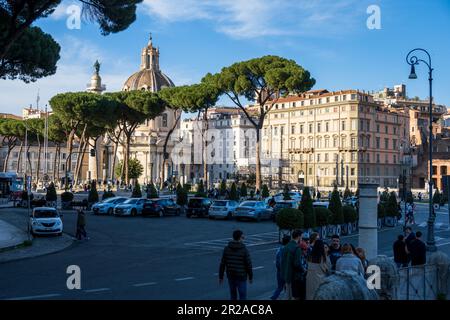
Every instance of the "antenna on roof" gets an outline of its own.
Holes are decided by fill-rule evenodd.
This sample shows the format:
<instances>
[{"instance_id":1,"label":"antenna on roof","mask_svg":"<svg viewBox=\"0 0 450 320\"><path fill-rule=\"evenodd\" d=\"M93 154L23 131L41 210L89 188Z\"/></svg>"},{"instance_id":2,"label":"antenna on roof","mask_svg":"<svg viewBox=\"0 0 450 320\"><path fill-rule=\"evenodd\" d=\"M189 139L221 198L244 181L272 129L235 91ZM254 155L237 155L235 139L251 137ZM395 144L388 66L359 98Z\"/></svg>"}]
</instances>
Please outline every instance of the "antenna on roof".
<instances>
[{"instance_id":1,"label":"antenna on roof","mask_svg":"<svg viewBox=\"0 0 450 320\"><path fill-rule=\"evenodd\" d=\"M36 107L38 111L39 109L39 104L40 98L39 93L40 89L38 87L38 91L36 101Z\"/></svg>"}]
</instances>

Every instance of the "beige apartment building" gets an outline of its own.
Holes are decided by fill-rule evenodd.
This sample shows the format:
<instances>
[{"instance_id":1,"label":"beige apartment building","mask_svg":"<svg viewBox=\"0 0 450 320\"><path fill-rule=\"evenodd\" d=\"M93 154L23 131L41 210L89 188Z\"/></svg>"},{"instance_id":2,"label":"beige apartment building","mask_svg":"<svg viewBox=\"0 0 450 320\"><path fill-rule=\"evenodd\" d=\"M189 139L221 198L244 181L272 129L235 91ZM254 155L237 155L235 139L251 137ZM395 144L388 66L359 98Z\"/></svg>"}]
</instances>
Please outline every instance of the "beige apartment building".
<instances>
[{"instance_id":1,"label":"beige apartment building","mask_svg":"<svg viewBox=\"0 0 450 320\"><path fill-rule=\"evenodd\" d=\"M397 188L399 175L405 170L409 170L409 113L402 110L391 110L374 101L373 96L367 93L353 90L330 92L326 90L313 90L300 95L280 98L266 117L262 134L263 180L270 185L280 187L285 183L301 186L315 186L324 190L331 189L336 183L340 188L347 186L355 191L359 182L372 182L384 187Z\"/></svg>"}]
</instances>

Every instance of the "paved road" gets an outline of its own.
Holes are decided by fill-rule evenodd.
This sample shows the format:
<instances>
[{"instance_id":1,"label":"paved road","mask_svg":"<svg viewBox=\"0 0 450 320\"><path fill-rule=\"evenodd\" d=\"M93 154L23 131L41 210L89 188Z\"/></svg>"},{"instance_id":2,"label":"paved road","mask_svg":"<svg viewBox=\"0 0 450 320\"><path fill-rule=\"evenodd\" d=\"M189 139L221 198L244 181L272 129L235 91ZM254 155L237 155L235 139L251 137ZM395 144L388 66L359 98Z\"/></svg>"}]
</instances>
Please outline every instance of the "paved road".
<instances>
[{"instance_id":1,"label":"paved road","mask_svg":"<svg viewBox=\"0 0 450 320\"><path fill-rule=\"evenodd\" d=\"M277 247L277 229L274 223L270 221L259 222L213 221L206 219L188 219L184 216L158 218L94 216L88 215L88 229L90 241L82 241L59 253L36 258L0 264L0 299L198 299L228 299L227 285L219 286L217 274L222 249L229 239L233 230L239 228L244 230L253 262L255 278L254 283L249 286L249 299L267 299L274 286L275 280L274 254ZM437 243L441 250L450 250L450 234L448 228L448 217L443 210L437 214L437 222L442 223L436 231ZM381 230L379 234L379 253L390 256L392 243L401 231L401 227ZM67 275L66 270L69 265L78 265L81 269L81 290L68 290L66 286ZM64 219L66 232L74 234L76 217L75 212L65 212ZM427 219L426 206L420 206L416 218L418 225L417 229L426 232L426 227L420 227ZM357 245L358 235L343 237L343 242L350 242ZM15 214L22 215L27 211L16 210Z\"/></svg>"}]
</instances>

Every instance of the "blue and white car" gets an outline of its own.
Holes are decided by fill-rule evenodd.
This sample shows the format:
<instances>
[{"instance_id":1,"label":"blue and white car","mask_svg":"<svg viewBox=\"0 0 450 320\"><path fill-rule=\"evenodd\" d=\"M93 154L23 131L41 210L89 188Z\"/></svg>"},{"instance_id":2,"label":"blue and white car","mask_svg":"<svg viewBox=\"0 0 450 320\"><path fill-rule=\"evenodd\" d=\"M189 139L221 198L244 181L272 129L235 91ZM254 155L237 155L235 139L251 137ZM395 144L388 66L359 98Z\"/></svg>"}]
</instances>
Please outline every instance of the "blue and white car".
<instances>
[{"instance_id":1,"label":"blue and white car","mask_svg":"<svg viewBox=\"0 0 450 320\"><path fill-rule=\"evenodd\" d=\"M239 204L237 201L231 200L215 200L212 204L209 209L209 218L212 219L216 218L225 219L230 219L234 217L235 211Z\"/></svg>"},{"instance_id":2,"label":"blue and white car","mask_svg":"<svg viewBox=\"0 0 450 320\"><path fill-rule=\"evenodd\" d=\"M249 219L259 221L265 219L272 219L273 213L273 209L268 206L264 201L243 201L240 205L235 212L235 216L236 220Z\"/></svg>"},{"instance_id":3,"label":"blue and white car","mask_svg":"<svg viewBox=\"0 0 450 320\"><path fill-rule=\"evenodd\" d=\"M132 216L141 215L144 205L148 200L140 198L130 198L122 203L115 206L114 209L114 215L117 216Z\"/></svg>"},{"instance_id":4,"label":"blue and white car","mask_svg":"<svg viewBox=\"0 0 450 320\"><path fill-rule=\"evenodd\" d=\"M115 206L122 203L128 199L129 198L123 197L112 197L104 200L93 205L92 208L93 214L96 215L102 214L113 215L114 209Z\"/></svg>"},{"instance_id":5,"label":"blue and white car","mask_svg":"<svg viewBox=\"0 0 450 320\"><path fill-rule=\"evenodd\" d=\"M61 218L61 216L55 208L51 207L39 207L35 208L30 216L29 229L32 235L36 235L51 234L61 236L63 231L63 224Z\"/></svg>"}]
</instances>

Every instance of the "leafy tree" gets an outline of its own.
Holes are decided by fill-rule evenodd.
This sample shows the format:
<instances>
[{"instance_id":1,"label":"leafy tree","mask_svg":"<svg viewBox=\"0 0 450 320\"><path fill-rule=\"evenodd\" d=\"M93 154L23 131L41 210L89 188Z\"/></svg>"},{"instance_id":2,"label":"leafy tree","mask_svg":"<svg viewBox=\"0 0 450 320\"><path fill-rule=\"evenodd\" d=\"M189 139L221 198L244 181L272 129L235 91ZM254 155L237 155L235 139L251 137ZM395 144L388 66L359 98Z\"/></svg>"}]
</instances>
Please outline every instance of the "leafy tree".
<instances>
[{"instance_id":1,"label":"leafy tree","mask_svg":"<svg viewBox=\"0 0 450 320\"><path fill-rule=\"evenodd\" d=\"M144 169L143 166L138 159L133 158L129 160L128 177L135 180L139 178L143 173ZM122 173L121 179L124 179L125 175L125 172L122 172L123 160L121 160L117 165L115 169L115 172L118 177Z\"/></svg>"},{"instance_id":2,"label":"leafy tree","mask_svg":"<svg viewBox=\"0 0 450 320\"><path fill-rule=\"evenodd\" d=\"M245 183L243 182L241 185L240 192L240 196L244 198L248 197L247 196L247 187Z\"/></svg>"},{"instance_id":3,"label":"leafy tree","mask_svg":"<svg viewBox=\"0 0 450 320\"><path fill-rule=\"evenodd\" d=\"M39 27L35 27L26 28L22 34L11 46L10 50L0 57L0 79L20 79L26 83L33 82L40 78L55 74L57 68L56 64L60 57L60 47L49 34L44 33ZM0 21L0 53L4 47L1 44L3 43L2 39L4 23ZM2 17L3 13L0 13L0 17Z\"/></svg>"},{"instance_id":4,"label":"leafy tree","mask_svg":"<svg viewBox=\"0 0 450 320\"><path fill-rule=\"evenodd\" d=\"M197 185L197 191L195 195L197 197L207 197L206 193L204 189L203 179L202 181L201 179Z\"/></svg>"},{"instance_id":5,"label":"leafy tree","mask_svg":"<svg viewBox=\"0 0 450 320\"><path fill-rule=\"evenodd\" d=\"M131 197L134 198L141 198L142 196L142 192L141 187L139 183L140 182L136 182L133 189Z\"/></svg>"},{"instance_id":6,"label":"leafy tree","mask_svg":"<svg viewBox=\"0 0 450 320\"><path fill-rule=\"evenodd\" d=\"M310 194L310 190L308 186L303 189L303 192L299 208L303 213L304 215L304 224L305 228L312 228L316 227L316 218L314 213L313 202L312 198Z\"/></svg>"},{"instance_id":7,"label":"leafy tree","mask_svg":"<svg viewBox=\"0 0 450 320\"><path fill-rule=\"evenodd\" d=\"M210 83L214 86L223 94L227 95L244 113L256 131L256 188L261 191L261 173L260 152L261 148L260 141L260 131L262 130L264 122L266 116L278 101L280 97L285 96L290 93L298 93L306 91L312 88L315 83L315 79L311 78L309 72L298 65L295 61L276 56L264 56L262 57L235 63L228 67L223 68L220 73L214 75L208 74L203 78L202 82ZM259 109L256 117L248 113L241 98L255 102Z\"/></svg>"},{"instance_id":8,"label":"leafy tree","mask_svg":"<svg viewBox=\"0 0 450 320\"><path fill-rule=\"evenodd\" d=\"M304 226L304 218L303 213L302 211L298 209L288 208L283 208L276 216L276 223L280 230L281 229L287 230L302 229Z\"/></svg>"},{"instance_id":9,"label":"leafy tree","mask_svg":"<svg viewBox=\"0 0 450 320\"><path fill-rule=\"evenodd\" d=\"M347 189L345 189L343 198L346 199L350 198L352 196L352 192L350 191L348 187L345 188Z\"/></svg>"},{"instance_id":10,"label":"leafy tree","mask_svg":"<svg viewBox=\"0 0 450 320\"><path fill-rule=\"evenodd\" d=\"M0 60L3 60L15 47L21 43L30 46L31 43L26 43L25 39L29 38L34 29L31 25L39 19L48 17L56 8L61 2L61 0L10 0L10 1L0 1ZM124 30L136 19L136 4L142 2L142 0L80 0L84 7L84 12L87 13L87 17L98 24L102 34L106 35ZM30 39L35 41L39 38L35 36ZM43 48L42 45L36 48ZM33 54L37 53L29 51Z\"/></svg>"},{"instance_id":11,"label":"leafy tree","mask_svg":"<svg viewBox=\"0 0 450 320\"><path fill-rule=\"evenodd\" d=\"M285 185L283 191L283 200L291 200L291 198L289 194L289 186L287 185Z\"/></svg>"},{"instance_id":12,"label":"leafy tree","mask_svg":"<svg viewBox=\"0 0 450 320\"><path fill-rule=\"evenodd\" d=\"M229 200L233 200L237 201L239 200L239 196L237 192L237 188L235 183L233 182L231 186L230 191L228 198Z\"/></svg>"},{"instance_id":13,"label":"leafy tree","mask_svg":"<svg viewBox=\"0 0 450 320\"><path fill-rule=\"evenodd\" d=\"M52 181L47 188L46 197L46 201L51 202L57 201L57 195L54 183Z\"/></svg>"},{"instance_id":14,"label":"leafy tree","mask_svg":"<svg viewBox=\"0 0 450 320\"><path fill-rule=\"evenodd\" d=\"M2 137L2 141L1 145L6 145L7 148L3 166L3 171L6 172L7 170L9 158L12 151L16 146L19 140L21 135L19 131L24 129L23 122L19 120L11 119L0 119L0 137Z\"/></svg>"},{"instance_id":15,"label":"leafy tree","mask_svg":"<svg viewBox=\"0 0 450 320\"><path fill-rule=\"evenodd\" d=\"M389 192L386 190L384 190L381 195L380 198L380 202L384 203L388 202L389 198Z\"/></svg>"},{"instance_id":16,"label":"leafy tree","mask_svg":"<svg viewBox=\"0 0 450 320\"><path fill-rule=\"evenodd\" d=\"M74 197L73 193L67 191L63 192L60 196L61 200L61 202L71 202L74 198Z\"/></svg>"},{"instance_id":17,"label":"leafy tree","mask_svg":"<svg viewBox=\"0 0 450 320\"><path fill-rule=\"evenodd\" d=\"M95 181L94 180L91 184L91 186L88 195L88 202L91 203L95 203L99 201L99 197Z\"/></svg>"},{"instance_id":18,"label":"leafy tree","mask_svg":"<svg viewBox=\"0 0 450 320\"><path fill-rule=\"evenodd\" d=\"M269 190L267 185L265 183L262 187L262 190L261 195L263 199L264 199L270 196Z\"/></svg>"},{"instance_id":19,"label":"leafy tree","mask_svg":"<svg viewBox=\"0 0 450 320\"><path fill-rule=\"evenodd\" d=\"M36 181L39 181L40 177L41 162L41 158L44 136L45 120L41 118L33 118L27 120L27 127L30 133L34 136L38 146L37 168L36 169Z\"/></svg>"},{"instance_id":20,"label":"leafy tree","mask_svg":"<svg viewBox=\"0 0 450 320\"><path fill-rule=\"evenodd\" d=\"M320 207L314 207L314 214L316 218L316 223L318 227L322 227L327 225L330 224L331 218L332 220L332 212L327 208L318 206Z\"/></svg>"},{"instance_id":21,"label":"leafy tree","mask_svg":"<svg viewBox=\"0 0 450 320\"><path fill-rule=\"evenodd\" d=\"M159 196L157 191L153 183L150 183L147 187L147 198L149 199L158 198Z\"/></svg>"},{"instance_id":22,"label":"leafy tree","mask_svg":"<svg viewBox=\"0 0 450 320\"><path fill-rule=\"evenodd\" d=\"M225 196L227 191L227 187L225 179L222 179L220 186L219 192L221 196Z\"/></svg>"},{"instance_id":23,"label":"leafy tree","mask_svg":"<svg viewBox=\"0 0 450 320\"><path fill-rule=\"evenodd\" d=\"M126 91L111 93L103 95L111 98L117 102L117 115L118 119L117 124L119 130L122 131L125 136L124 147L125 147L124 160L125 184L129 184L129 162L131 138L137 126L143 123L148 119L153 119L160 115L166 106L166 102L155 93L144 91L136 91Z\"/></svg>"},{"instance_id":24,"label":"leafy tree","mask_svg":"<svg viewBox=\"0 0 450 320\"><path fill-rule=\"evenodd\" d=\"M105 200L109 198L115 197L115 194L111 191L105 191L102 196L102 200Z\"/></svg>"},{"instance_id":25,"label":"leafy tree","mask_svg":"<svg viewBox=\"0 0 450 320\"><path fill-rule=\"evenodd\" d=\"M341 200L337 188L335 187L332 193L328 209L333 213L332 218L330 222L331 224L336 225L342 224L344 223L344 219Z\"/></svg>"},{"instance_id":26,"label":"leafy tree","mask_svg":"<svg viewBox=\"0 0 450 320\"><path fill-rule=\"evenodd\" d=\"M345 206L343 206L342 211L343 209L344 223L352 223L356 221L357 219L357 213L354 207L347 205Z\"/></svg>"},{"instance_id":27,"label":"leafy tree","mask_svg":"<svg viewBox=\"0 0 450 320\"><path fill-rule=\"evenodd\" d=\"M169 130L166 136L163 147L163 152L164 156L163 161L163 168L169 156L166 150L168 142L173 132L177 127L182 114L183 113L190 113L203 110L206 117L208 108L214 106L218 100L219 92L215 87L205 84L194 84L194 85L165 88L158 93L165 102L167 106L172 112L175 120L172 127ZM207 180L207 161L205 157L203 161L205 185L208 185ZM161 184L166 180L164 176L164 170L161 170ZM203 125L207 125L208 121L204 121ZM204 156L206 152L206 147L204 147ZM203 129L202 131L202 137L204 134Z\"/></svg>"},{"instance_id":28,"label":"leafy tree","mask_svg":"<svg viewBox=\"0 0 450 320\"><path fill-rule=\"evenodd\" d=\"M250 191L250 198L251 200L255 199L255 191L256 190L252 189Z\"/></svg>"},{"instance_id":29,"label":"leafy tree","mask_svg":"<svg viewBox=\"0 0 450 320\"><path fill-rule=\"evenodd\" d=\"M185 188L180 185L182 184L178 183L176 190L177 198L177 204L181 206L187 205L188 201L188 194Z\"/></svg>"}]
</instances>

